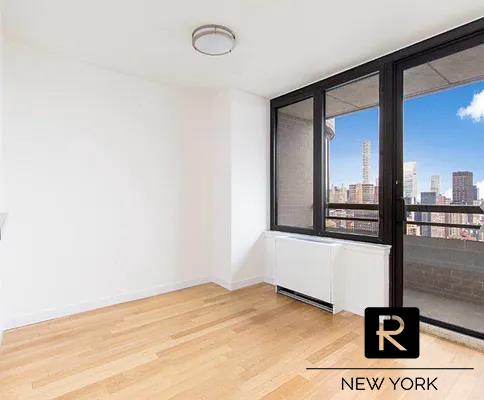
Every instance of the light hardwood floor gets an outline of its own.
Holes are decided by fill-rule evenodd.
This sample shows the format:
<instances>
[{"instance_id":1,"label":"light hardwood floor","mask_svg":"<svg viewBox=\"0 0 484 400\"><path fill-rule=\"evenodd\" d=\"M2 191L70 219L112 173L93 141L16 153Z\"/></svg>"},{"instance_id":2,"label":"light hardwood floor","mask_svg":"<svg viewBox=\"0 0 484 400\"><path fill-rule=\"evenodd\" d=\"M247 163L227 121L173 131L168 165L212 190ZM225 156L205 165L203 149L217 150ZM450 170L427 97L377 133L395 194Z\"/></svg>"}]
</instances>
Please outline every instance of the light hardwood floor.
<instances>
[{"instance_id":1,"label":"light hardwood floor","mask_svg":"<svg viewBox=\"0 0 484 400\"><path fill-rule=\"evenodd\" d=\"M122 400L165 399L359 399L363 398L380 399L484 399L484 354L425 334L421 335L421 357L416 360L367 360L363 353L363 318L343 312L336 316L274 293L273 287L265 283L231 293L213 283L46 322L6 332L0 352L0 400L59 399L113 399ZM385 386L378 392L341 390L341 378L355 376L394 377L401 376L438 376L438 392L393 391L392 386ZM312 366L360 367L445 366L474 367L473 371L307 371Z\"/></svg>"}]
</instances>

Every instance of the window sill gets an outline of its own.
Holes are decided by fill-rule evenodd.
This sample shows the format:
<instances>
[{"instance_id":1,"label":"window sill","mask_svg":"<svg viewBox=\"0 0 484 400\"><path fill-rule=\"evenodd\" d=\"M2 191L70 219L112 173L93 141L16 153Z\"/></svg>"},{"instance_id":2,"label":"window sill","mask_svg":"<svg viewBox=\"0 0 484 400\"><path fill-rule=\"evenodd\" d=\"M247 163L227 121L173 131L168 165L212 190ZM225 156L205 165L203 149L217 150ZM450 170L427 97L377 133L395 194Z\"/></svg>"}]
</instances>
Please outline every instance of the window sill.
<instances>
[{"instance_id":1,"label":"window sill","mask_svg":"<svg viewBox=\"0 0 484 400\"><path fill-rule=\"evenodd\" d=\"M265 236L269 238L280 238L285 237L298 239L308 241L328 244L329 245L340 245L348 249L352 249L386 256L390 255L391 245L381 244L344 239L340 239L311 235L284 232L280 231L269 230L265 232Z\"/></svg>"}]
</instances>

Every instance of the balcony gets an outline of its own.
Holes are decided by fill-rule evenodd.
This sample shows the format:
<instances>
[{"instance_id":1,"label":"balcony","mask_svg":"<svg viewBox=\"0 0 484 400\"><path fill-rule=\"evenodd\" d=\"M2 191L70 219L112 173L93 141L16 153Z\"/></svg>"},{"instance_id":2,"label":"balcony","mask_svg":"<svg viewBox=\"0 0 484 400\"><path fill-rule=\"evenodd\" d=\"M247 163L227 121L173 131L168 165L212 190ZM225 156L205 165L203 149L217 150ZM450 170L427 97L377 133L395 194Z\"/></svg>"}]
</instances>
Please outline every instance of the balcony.
<instances>
[{"instance_id":1,"label":"balcony","mask_svg":"<svg viewBox=\"0 0 484 400\"><path fill-rule=\"evenodd\" d=\"M421 314L433 319L441 320L481 332L484 332L484 242L422 237L406 235L404 239L405 252L404 261L404 302L406 306L415 306L421 308Z\"/></svg>"},{"instance_id":2,"label":"balcony","mask_svg":"<svg viewBox=\"0 0 484 400\"><path fill-rule=\"evenodd\" d=\"M434 212L442 218L419 218L428 220L415 221L407 220L407 233L404 237L404 305L418 307L423 316L455 325L479 332L484 332L484 244L479 224L471 223L476 220L482 221L483 210L477 206L427 205L408 205L406 208L407 214L418 213L429 215ZM464 223L440 222L440 221L463 220L472 222ZM417 236L418 231L415 227L426 229L423 236ZM455 232L462 232L460 241ZM445 237L432 237L436 235Z\"/></svg>"},{"instance_id":3,"label":"balcony","mask_svg":"<svg viewBox=\"0 0 484 400\"><path fill-rule=\"evenodd\" d=\"M406 223L406 233L404 237L403 267L404 305L418 307L422 316L475 331L484 333L484 234L481 229L484 218L484 211L480 206L458 205L428 205L412 204L405 207ZM331 224L329 228L333 231L377 236L378 232L378 204L359 204L327 203L328 212L327 217Z\"/></svg>"}]
</instances>

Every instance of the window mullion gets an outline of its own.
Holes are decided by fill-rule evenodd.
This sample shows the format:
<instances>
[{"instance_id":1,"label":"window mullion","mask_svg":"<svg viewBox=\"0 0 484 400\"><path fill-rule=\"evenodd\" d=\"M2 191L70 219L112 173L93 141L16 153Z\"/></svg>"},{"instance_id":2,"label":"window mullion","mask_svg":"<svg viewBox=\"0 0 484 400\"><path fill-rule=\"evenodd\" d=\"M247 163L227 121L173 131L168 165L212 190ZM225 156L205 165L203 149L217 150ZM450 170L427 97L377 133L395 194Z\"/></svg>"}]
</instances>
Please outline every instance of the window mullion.
<instances>
[{"instance_id":1,"label":"window mullion","mask_svg":"<svg viewBox=\"0 0 484 400\"><path fill-rule=\"evenodd\" d=\"M323 160L322 160L324 152L323 145L324 142L323 137L324 133L323 122L323 94L319 90L314 93L314 118L313 122L314 126L313 171L313 183L314 187L313 194L313 212L314 221L313 225L316 233L320 234L323 229L323 206L324 174Z\"/></svg>"}]
</instances>

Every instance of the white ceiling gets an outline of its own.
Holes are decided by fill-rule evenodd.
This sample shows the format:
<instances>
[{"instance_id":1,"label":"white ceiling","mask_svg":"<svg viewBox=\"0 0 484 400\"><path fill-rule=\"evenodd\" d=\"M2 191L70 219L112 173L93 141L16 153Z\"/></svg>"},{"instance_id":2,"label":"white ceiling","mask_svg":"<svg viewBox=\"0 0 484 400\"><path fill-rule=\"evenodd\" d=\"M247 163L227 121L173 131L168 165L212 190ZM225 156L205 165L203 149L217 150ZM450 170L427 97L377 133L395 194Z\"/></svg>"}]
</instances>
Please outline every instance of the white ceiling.
<instances>
[{"instance_id":1,"label":"white ceiling","mask_svg":"<svg viewBox=\"0 0 484 400\"><path fill-rule=\"evenodd\" d=\"M273 97L475 19L483 16L484 6L483 0L349 0L337 1L315 0L59 0L2 0L1 5L4 32L8 39L68 56L85 62L158 81L189 85L237 88L268 97ZM232 54L221 57L202 56L191 48L191 32L197 25L217 23L230 27L237 35L237 44Z\"/></svg>"},{"instance_id":2,"label":"white ceiling","mask_svg":"<svg viewBox=\"0 0 484 400\"><path fill-rule=\"evenodd\" d=\"M472 82L484 80L484 43L423 64L405 70L403 84L405 98L413 97L442 90ZM325 117L330 118L375 106L379 103L379 74L374 74L331 89L326 92L325 109ZM313 118L312 98L283 107L281 111L289 115L308 120Z\"/></svg>"}]
</instances>

